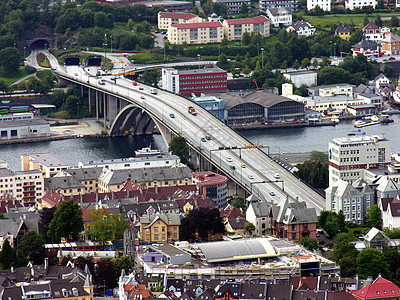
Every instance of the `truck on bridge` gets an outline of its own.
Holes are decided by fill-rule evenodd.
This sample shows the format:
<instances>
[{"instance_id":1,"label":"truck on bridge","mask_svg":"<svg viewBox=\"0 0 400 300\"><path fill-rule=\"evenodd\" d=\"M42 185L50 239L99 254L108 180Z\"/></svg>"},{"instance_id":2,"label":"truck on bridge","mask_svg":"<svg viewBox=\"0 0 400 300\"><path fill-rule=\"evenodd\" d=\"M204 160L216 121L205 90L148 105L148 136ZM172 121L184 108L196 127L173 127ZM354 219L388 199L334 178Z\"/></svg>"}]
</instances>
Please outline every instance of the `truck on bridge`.
<instances>
[{"instance_id":1,"label":"truck on bridge","mask_svg":"<svg viewBox=\"0 0 400 300\"><path fill-rule=\"evenodd\" d=\"M189 106L188 108L188 112L193 115L195 115L193 116L197 115L197 113L194 107L193 106Z\"/></svg>"}]
</instances>

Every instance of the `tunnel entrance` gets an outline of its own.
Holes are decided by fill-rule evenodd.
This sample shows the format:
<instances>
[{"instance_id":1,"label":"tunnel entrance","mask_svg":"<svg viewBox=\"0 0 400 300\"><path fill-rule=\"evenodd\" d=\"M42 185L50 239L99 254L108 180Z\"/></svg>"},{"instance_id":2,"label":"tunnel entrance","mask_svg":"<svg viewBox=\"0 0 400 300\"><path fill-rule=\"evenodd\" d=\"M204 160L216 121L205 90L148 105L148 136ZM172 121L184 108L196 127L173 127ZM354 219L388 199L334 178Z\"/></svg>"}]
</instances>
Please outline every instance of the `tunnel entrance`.
<instances>
[{"instance_id":1,"label":"tunnel entrance","mask_svg":"<svg viewBox=\"0 0 400 300\"><path fill-rule=\"evenodd\" d=\"M48 40L44 39L39 39L31 43L30 48L33 50L40 50L45 49L43 50L49 49L50 45L50 42Z\"/></svg>"}]
</instances>

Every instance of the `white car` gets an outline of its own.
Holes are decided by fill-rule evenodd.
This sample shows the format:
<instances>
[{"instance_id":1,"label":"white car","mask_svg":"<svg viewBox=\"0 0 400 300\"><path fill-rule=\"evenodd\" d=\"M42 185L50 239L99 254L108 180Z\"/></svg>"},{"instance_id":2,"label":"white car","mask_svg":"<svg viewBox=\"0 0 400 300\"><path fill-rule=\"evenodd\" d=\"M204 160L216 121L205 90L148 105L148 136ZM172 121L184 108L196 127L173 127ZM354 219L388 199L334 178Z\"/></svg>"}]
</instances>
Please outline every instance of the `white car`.
<instances>
[{"instance_id":1,"label":"white car","mask_svg":"<svg viewBox=\"0 0 400 300\"><path fill-rule=\"evenodd\" d=\"M231 157L227 157L226 159L228 162L232 162L233 161Z\"/></svg>"},{"instance_id":2,"label":"white car","mask_svg":"<svg viewBox=\"0 0 400 300\"><path fill-rule=\"evenodd\" d=\"M279 173L275 173L274 176L274 178L278 178L276 179L280 178L280 174Z\"/></svg>"},{"instance_id":3,"label":"white car","mask_svg":"<svg viewBox=\"0 0 400 300\"><path fill-rule=\"evenodd\" d=\"M254 177L251 173L250 175L248 175L249 180L250 179L254 179Z\"/></svg>"}]
</instances>

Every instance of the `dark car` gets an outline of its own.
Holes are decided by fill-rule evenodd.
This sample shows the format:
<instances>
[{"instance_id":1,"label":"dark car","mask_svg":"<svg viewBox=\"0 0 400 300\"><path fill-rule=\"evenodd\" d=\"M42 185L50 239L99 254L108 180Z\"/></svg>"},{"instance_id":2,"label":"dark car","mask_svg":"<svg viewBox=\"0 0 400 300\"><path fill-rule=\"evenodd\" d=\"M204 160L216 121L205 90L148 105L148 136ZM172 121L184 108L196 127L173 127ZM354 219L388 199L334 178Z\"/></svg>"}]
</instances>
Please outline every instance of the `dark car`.
<instances>
[{"instance_id":1,"label":"dark car","mask_svg":"<svg viewBox=\"0 0 400 300\"><path fill-rule=\"evenodd\" d=\"M171 117L169 118L175 118L174 114L172 113L168 115Z\"/></svg>"},{"instance_id":2,"label":"dark car","mask_svg":"<svg viewBox=\"0 0 400 300\"><path fill-rule=\"evenodd\" d=\"M397 58L393 57L389 57L389 60L395 60Z\"/></svg>"}]
</instances>

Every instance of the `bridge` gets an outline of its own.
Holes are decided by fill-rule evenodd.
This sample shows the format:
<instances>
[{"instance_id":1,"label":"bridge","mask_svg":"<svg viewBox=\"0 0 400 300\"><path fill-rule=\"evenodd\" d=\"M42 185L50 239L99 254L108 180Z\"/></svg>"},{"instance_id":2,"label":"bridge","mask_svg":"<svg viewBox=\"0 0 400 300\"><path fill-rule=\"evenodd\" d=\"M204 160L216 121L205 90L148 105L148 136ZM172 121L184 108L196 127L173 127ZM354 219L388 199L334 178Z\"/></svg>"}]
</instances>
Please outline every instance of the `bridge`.
<instances>
[{"instance_id":1,"label":"bridge","mask_svg":"<svg viewBox=\"0 0 400 300\"><path fill-rule=\"evenodd\" d=\"M134 85L132 81L121 77L116 79L114 75L101 76L101 80L95 76L97 68L93 67L71 66L58 66L54 59L50 59L53 68L62 79L80 86L82 91L88 93L89 107L93 107L93 101L95 101L97 120L102 113L105 127L109 130L110 135L126 134L131 130L135 134L151 134L156 125L167 145L175 135L185 137L191 149L191 156L197 160L197 165L201 167L214 167L222 172L239 187L265 201L277 202L280 198L288 198L293 201L305 201L308 207L314 207L318 213L325 208L325 199L320 195L285 169L272 160L270 156L261 149L252 146L250 142L201 107L189 100L179 95L156 88L158 94L153 94L153 88L140 83ZM197 110L197 115L193 115L188 112L188 106L192 106Z\"/></svg>"}]
</instances>

